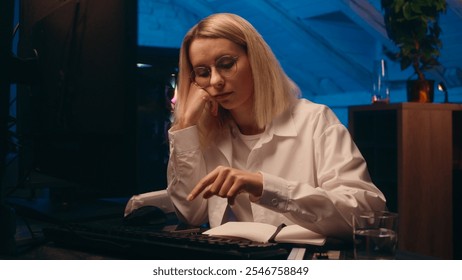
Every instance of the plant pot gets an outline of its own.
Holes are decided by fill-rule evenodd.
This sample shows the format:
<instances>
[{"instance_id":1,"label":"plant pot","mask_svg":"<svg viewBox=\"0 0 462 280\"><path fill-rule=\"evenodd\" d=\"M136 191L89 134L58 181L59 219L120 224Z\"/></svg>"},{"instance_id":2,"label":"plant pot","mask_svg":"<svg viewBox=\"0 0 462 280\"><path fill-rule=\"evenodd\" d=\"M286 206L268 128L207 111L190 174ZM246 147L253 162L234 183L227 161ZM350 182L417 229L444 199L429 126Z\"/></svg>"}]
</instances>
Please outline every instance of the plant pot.
<instances>
[{"instance_id":1,"label":"plant pot","mask_svg":"<svg viewBox=\"0 0 462 280\"><path fill-rule=\"evenodd\" d=\"M407 96L408 102L409 102L432 103L434 99L434 80L408 80L407 83Z\"/></svg>"}]
</instances>

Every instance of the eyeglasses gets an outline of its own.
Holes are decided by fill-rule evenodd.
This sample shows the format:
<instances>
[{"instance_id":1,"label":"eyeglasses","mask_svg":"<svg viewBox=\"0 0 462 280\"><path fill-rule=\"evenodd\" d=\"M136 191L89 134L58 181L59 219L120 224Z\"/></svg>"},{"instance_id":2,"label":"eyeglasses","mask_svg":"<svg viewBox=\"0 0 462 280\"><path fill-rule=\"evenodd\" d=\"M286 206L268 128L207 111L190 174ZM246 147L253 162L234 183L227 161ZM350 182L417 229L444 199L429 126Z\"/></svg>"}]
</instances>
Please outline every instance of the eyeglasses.
<instances>
[{"instance_id":1,"label":"eyeglasses","mask_svg":"<svg viewBox=\"0 0 462 280\"><path fill-rule=\"evenodd\" d=\"M217 59L214 66L220 75L226 77L230 77L234 75L237 71L237 64L238 56L225 55ZM211 73L211 68L204 66L200 66L195 68L194 68L190 75L192 81L198 86L202 88L206 88L210 85Z\"/></svg>"}]
</instances>

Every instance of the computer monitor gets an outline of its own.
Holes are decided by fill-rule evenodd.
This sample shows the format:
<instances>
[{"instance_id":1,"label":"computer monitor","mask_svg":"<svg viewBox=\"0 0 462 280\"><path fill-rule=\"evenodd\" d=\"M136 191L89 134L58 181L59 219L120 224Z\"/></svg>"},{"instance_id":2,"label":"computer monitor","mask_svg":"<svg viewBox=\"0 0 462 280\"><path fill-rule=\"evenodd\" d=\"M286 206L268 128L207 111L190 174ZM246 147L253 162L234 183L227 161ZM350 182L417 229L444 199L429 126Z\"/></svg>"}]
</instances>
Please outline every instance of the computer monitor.
<instances>
[{"instance_id":1,"label":"computer monitor","mask_svg":"<svg viewBox=\"0 0 462 280\"><path fill-rule=\"evenodd\" d=\"M20 0L20 33L18 51L21 56L28 57L35 56L38 62L38 84L34 86L20 87L18 91L18 127L22 143L19 173L30 184L43 185L50 188L58 199L69 200L81 198L127 196L138 192L136 129L137 93L136 81L137 39L137 1L129 0L114 1L110 0Z\"/></svg>"}]
</instances>

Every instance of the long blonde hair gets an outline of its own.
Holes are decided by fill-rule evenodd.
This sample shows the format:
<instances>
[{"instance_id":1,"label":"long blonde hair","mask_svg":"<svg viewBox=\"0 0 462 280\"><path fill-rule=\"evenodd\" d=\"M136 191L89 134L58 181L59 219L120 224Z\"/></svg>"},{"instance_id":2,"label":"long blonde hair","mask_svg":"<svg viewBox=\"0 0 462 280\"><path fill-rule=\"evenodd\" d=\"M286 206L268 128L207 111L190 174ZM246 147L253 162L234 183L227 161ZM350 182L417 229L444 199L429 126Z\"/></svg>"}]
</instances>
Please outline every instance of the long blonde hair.
<instances>
[{"instance_id":1,"label":"long blonde hair","mask_svg":"<svg viewBox=\"0 0 462 280\"><path fill-rule=\"evenodd\" d=\"M185 36L180 50L177 101L175 108L175 117L184 113L188 104L184 104L189 90L192 67L189 56L189 49L192 42L195 38L225 38L239 45L246 51L252 71L254 90L254 117L259 128L263 128L268 124L278 115L287 109L300 94L298 86L286 75L272 51L259 33L248 21L237 15L226 13L219 13L206 17L189 30ZM203 114L198 124L202 144L206 145L221 131L223 127L231 118L230 114L224 109L220 109L217 118L213 117L209 114Z\"/></svg>"}]
</instances>

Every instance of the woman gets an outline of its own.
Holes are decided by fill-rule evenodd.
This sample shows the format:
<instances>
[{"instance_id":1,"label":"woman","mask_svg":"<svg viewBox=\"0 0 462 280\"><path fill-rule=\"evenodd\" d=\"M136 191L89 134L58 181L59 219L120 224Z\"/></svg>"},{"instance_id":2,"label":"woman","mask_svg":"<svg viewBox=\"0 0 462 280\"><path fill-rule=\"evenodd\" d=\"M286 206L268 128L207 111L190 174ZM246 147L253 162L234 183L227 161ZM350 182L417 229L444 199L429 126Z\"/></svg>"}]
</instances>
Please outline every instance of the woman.
<instances>
[{"instance_id":1,"label":"woman","mask_svg":"<svg viewBox=\"0 0 462 280\"><path fill-rule=\"evenodd\" d=\"M284 224L296 224L328 236L342 237L351 236L351 216L365 210L383 210L385 206L385 197L371 182L365 162L346 129L327 106L315 104L299 97L299 89L285 74L271 50L256 30L245 20L233 14L216 14L203 19L186 34L180 52L178 89L175 108L173 125L169 132L170 146L170 157L168 169L168 192L180 218L190 224L197 225L208 222L212 228L230 220L263 222L275 225Z\"/></svg>"}]
</instances>

